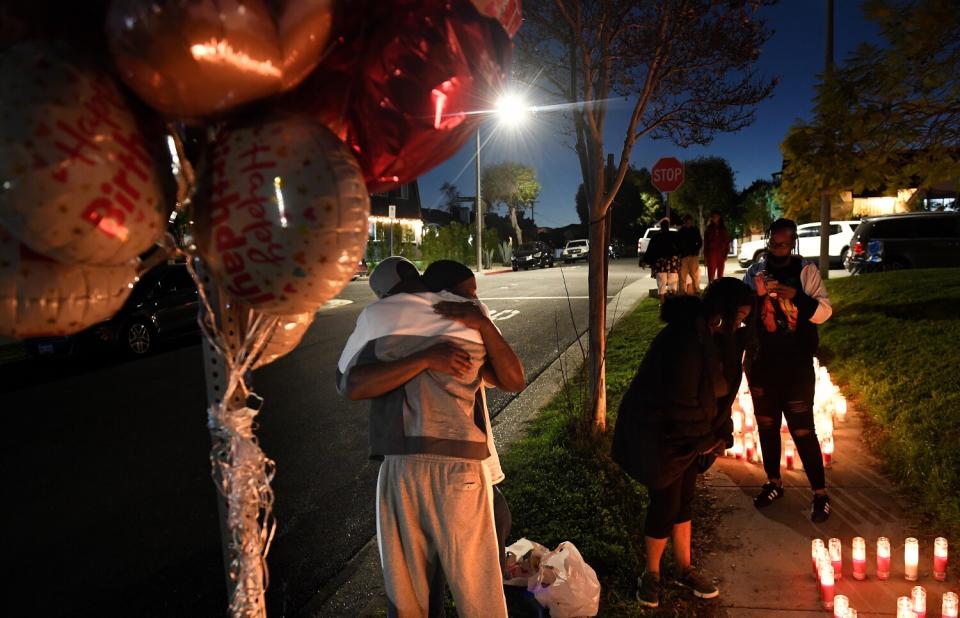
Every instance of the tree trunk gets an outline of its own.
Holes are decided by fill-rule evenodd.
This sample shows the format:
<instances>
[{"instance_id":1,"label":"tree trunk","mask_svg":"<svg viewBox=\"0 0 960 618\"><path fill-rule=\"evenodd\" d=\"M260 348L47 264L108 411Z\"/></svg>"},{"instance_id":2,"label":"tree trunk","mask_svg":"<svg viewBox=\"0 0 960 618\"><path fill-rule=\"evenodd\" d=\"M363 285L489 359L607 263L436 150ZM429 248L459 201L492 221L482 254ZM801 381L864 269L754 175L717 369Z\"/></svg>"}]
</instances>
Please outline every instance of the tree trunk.
<instances>
[{"instance_id":1,"label":"tree trunk","mask_svg":"<svg viewBox=\"0 0 960 618\"><path fill-rule=\"evenodd\" d=\"M512 224L517 240L517 246L521 245L523 241L522 238L522 232L519 225L517 218L517 208L514 206L510 206L509 208L511 224Z\"/></svg>"},{"instance_id":2,"label":"tree trunk","mask_svg":"<svg viewBox=\"0 0 960 618\"><path fill-rule=\"evenodd\" d=\"M606 228L607 218L598 212L595 203L590 210L589 242L590 246L588 283L589 297L589 380L593 431L600 434L606 429L606 393L605 370L606 342L606 293L607 289L606 270Z\"/></svg>"}]
</instances>

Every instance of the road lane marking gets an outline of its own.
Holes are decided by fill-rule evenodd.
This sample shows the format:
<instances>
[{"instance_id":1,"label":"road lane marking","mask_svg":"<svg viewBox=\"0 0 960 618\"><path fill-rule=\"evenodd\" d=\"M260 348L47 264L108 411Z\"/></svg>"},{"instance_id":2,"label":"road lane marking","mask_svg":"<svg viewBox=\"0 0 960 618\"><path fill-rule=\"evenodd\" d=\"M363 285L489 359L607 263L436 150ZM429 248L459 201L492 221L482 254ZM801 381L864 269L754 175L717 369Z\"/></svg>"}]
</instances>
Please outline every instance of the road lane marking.
<instances>
[{"instance_id":1,"label":"road lane marking","mask_svg":"<svg viewBox=\"0 0 960 618\"><path fill-rule=\"evenodd\" d=\"M345 306L353 303L354 301L346 299L340 299L336 298L328 301L316 311L318 312L333 309L339 307Z\"/></svg>"},{"instance_id":2,"label":"road lane marking","mask_svg":"<svg viewBox=\"0 0 960 618\"><path fill-rule=\"evenodd\" d=\"M509 309L510 310L496 311L490 311L490 319L493 321L500 321L507 320L519 314L519 310Z\"/></svg>"}]
</instances>

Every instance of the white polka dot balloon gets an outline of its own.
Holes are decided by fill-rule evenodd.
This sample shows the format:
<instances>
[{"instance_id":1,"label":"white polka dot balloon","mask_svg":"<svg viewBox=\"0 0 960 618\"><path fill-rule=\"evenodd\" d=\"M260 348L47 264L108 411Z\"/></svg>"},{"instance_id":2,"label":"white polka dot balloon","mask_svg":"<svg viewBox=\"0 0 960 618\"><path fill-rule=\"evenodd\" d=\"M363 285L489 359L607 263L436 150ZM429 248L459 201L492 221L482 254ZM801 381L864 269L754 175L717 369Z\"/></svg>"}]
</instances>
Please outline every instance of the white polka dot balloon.
<instances>
[{"instance_id":1,"label":"white polka dot balloon","mask_svg":"<svg viewBox=\"0 0 960 618\"><path fill-rule=\"evenodd\" d=\"M120 309L127 298L136 279L135 261L124 265L103 267L62 264L32 253L0 227L0 336L19 338L70 335L110 318Z\"/></svg>"},{"instance_id":2,"label":"white polka dot balloon","mask_svg":"<svg viewBox=\"0 0 960 618\"><path fill-rule=\"evenodd\" d=\"M315 311L338 292L352 278L364 250L368 234L369 198L360 168L349 150L324 126L306 116L279 116L256 125L237 127L220 132L212 151L210 189L199 193L195 233L198 251L215 278L232 298L273 315L290 315Z\"/></svg>"},{"instance_id":3,"label":"white polka dot balloon","mask_svg":"<svg viewBox=\"0 0 960 618\"><path fill-rule=\"evenodd\" d=\"M107 74L67 58L66 52L28 42L0 52L0 80L3 84L0 110L0 223L32 250L63 263L98 265L121 265L147 250L163 234L166 214L161 189L145 139L123 97Z\"/></svg>"}]
</instances>

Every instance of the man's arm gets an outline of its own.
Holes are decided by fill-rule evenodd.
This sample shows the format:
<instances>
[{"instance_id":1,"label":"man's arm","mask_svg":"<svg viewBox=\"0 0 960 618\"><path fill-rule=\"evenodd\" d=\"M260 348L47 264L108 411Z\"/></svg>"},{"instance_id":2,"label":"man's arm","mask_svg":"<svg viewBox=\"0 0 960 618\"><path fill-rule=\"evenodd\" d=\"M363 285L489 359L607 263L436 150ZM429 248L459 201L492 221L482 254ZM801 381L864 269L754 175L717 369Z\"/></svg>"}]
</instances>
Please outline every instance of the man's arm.
<instances>
[{"instance_id":1,"label":"man's arm","mask_svg":"<svg viewBox=\"0 0 960 618\"><path fill-rule=\"evenodd\" d=\"M470 367L470 359L468 353L451 342L443 342L399 360L358 365L352 368L347 376L346 395L351 401L378 397L398 388L425 370L432 370L462 377Z\"/></svg>"},{"instance_id":2,"label":"man's arm","mask_svg":"<svg viewBox=\"0 0 960 618\"><path fill-rule=\"evenodd\" d=\"M436 313L459 322L480 332L486 351L487 363L484 367L483 376L486 381L497 387L510 392L520 392L525 386L525 377L522 363L513 350L493 323L476 304L465 302L454 302L444 301L433 306Z\"/></svg>"}]
</instances>

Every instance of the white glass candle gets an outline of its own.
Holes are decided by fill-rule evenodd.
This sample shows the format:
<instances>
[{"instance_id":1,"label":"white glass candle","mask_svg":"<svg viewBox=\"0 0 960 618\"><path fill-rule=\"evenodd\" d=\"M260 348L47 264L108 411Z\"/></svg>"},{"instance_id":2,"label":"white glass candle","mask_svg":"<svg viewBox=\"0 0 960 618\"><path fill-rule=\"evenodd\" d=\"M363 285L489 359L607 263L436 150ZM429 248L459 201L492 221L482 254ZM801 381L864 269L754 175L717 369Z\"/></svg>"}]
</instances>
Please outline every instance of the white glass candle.
<instances>
[{"instance_id":1,"label":"white glass candle","mask_svg":"<svg viewBox=\"0 0 960 618\"><path fill-rule=\"evenodd\" d=\"M853 577L857 580L864 580L866 575L866 564L865 539L861 537L855 537L852 541L852 551Z\"/></svg>"},{"instance_id":2,"label":"white glass candle","mask_svg":"<svg viewBox=\"0 0 960 618\"><path fill-rule=\"evenodd\" d=\"M848 608L844 616L844 618L857 618L858 616L858 611L853 608Z\"/></svg>"},{"instance_id":3,"label":"white glass candle","mask_svg":"<svg viewBox=\"0 0 960 618\"><path fill-rule=\"evenodd\" d=\"M845 618L847 610L849 609L849 600L847 596L840 594L834 596L834 618Z\"/></svg>"},{"instance_id":4,"label":"white glass candle","mask_svg":"<svg viewBox=\"0 0 960 618\"><path fill-rule=\"evenodd\" d=\"M943 594L942 601L942 608L941 612L942 618L958 618L958 599L958 595L953 592L947 592Z\"/></svg>"},{"instance_id":5,"label":"white glass candle","mask_svg":"<svg viewBox=\"0 0 960 618\"><path fill-rule=\"evenodd\" d=\"M742 411L734 410L732 414L733 428L733 433L741 433L743 425L743 415Z\"/></svg>"},{"instance_id":6,"label":"white glass candle","mask_svg":"<svg viewBox=\"0 0 960 618\"><path fill-rule=\"evenodd\" d=\"M912 538L906 538L904 550L904 567L905 579L908 581L916 581L918 577L919 549L918 539Z\"/></svg>"},{"instance_id":7,"label":"white glass candle","mask_svg":"<svg viewBox=\"0 0 960 618\"><path fill-rule=\"evenodd\" d=\"M826 609L832 609L834 602L834 574L832 565L826 562L822 567L820 573L820 584L823 604Z\"/></svg>"},{"instance_id":8,"label":"white glass candle","mask_svg":"<svg viewBox=\"0 0 960 618\"><path fill-rule=\"evenodd\" d=\"M785 450L785 464L787 469L794 469L795 451L795 445L792 439L788 439L786 443Z\"/></svg>"},{"instance_id":9,"label":"white glass candle","mask_svg":"<svg viewBox=\"0 0 960 618\"><path fill-rule=\"evenodd\" d=\"M921 586L915 586L911 592L911 597L913 604L913 609L914 613L917 618L925 618L926 614L926 609L927 597L925 589Z\"/></svg>"},{"instance_id":10,"label":"white glass candle","mask_svg":"<svg viewBox=\"0 0 960 618\"><path fill-rule=\"evenodd\" d=\"M821 442L821 447L824 465L826 468L831 468L834 450L834 442L832 436L826 436Z\"/></svg>"},{"instance_id":11,"label":"white glass candle","mask_svg":"<svg viewBox=\"0 0 960 618\"><path fill-rule=\"evenodd\" d=\"M847 411L847 403L845 397L839 394L836 394L834 400L835 414L837 422L845 422Z\"/></svg>"},{"instance_id":12,"label":"white glass candle","mask_svg":"<svg viewBox=\"0 0 960 618\"><path fill-rule=\"evenodd\" d=\"M948 559L948 543L946 538L938 537L934 543L934 566L933 570L934 578L938 581L944 581L946 578L946 571Z\"/></svg>"},{"instance_id":13,"label":"white glass candle","mask_svg":"<svg viewBox=\"0 0 960 618\"><path fill-rule=\"evenodd\" d=\"M905 596L900 596L897 601L897 618L914 618L913 605L912 598Z\"/></svg>"},{"instance_id":14,"label":"white glass candle","mask_svg":"<svg viewBox=\"0 0 960 618\"><path fill-rule=\"evenodd\" d=\"M842 578L842 555L841 542L839 538L830 538L828 544L830 559L834 572L834 577L838 580Z\"/></svg>"},{"instance_id":15,"label":"white glass candle","mask_svg":"<svg viewBox=\"0 0 960 618\"><path fill-rule=\"evenodd\" d=\"M820 551L824 548L824 542L820 539L813 539L811 543L811 557L813 574L816 579L818 576L818 559L820 555Z\"/></svg>"},{"instance_id":16,"label":"white glass candle","mask_svg":"<svg viewBox=\"0 0 960 618\"><path fill-rule=\"evenodd\" d=\"M878 537L877 544L877 576L879 580L884 580L888 579L890 571L891 555L891 547L888 537Z\"/></svg>"}]
</instances>

